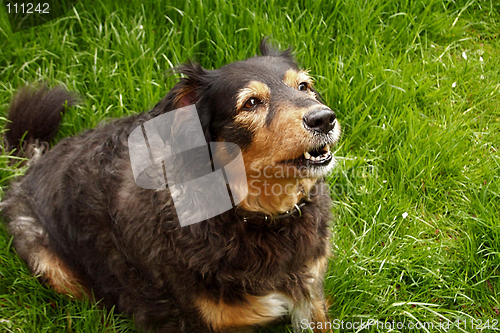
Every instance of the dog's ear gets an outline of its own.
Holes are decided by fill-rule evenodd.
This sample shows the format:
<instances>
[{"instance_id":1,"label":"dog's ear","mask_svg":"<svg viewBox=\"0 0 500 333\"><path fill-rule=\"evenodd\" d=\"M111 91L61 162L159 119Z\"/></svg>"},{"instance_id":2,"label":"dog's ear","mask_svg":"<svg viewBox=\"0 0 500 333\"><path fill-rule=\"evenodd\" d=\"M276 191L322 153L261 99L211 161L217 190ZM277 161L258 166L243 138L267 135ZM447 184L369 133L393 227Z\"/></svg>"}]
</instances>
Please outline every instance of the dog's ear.
<instances>
[{"instance_id":1,"label":"dog's ear","mask_svg":"<svg viewBox=\"0 0 500 333\"><path fill-rule=\"evenodd\" d=\"M212 111L209 99L209 94L207 93L216 74L216 70L207 70L197 63L189 62L175 69L176 72L184 75L168 94L167 97L171 102L170 110L174 110L180 108L185 107L192 104L196 104L199 119L207 142L214 141L210 134L210 130L212 115Z\"/></svg>"},{"instance_id":2,"label":"dog's ear","mask_svg":"<svg viewBox=\"0 0 500 333\"><path fill-rule=\"evenodd\" d=\"M156 117L167 112L194 104L198 104L196 105L199 117L207 142L211 140L209 128L212 116L209 103L207 102L208 96L207 92L210 88L210 83L213 79L216 72L215 70L206 70L201 65L191 62L189 62L179 67L174 69L174 72L179 73L184 75L174 86L168 93L149 113L152 118Z\"/></svg>"},{"instance_id":3,"label":"dog's ear","mask_svg":"<svg viewBox=\"0 0 500 333\"><path fill-rule=\"evenodd\" d=\"M173 99L173 109L184 107L195 103L199 100L203 90L207 85L208 75L208 71L204 69L201 65L191 62L189 62L175 69L175 71L186 76L181 78L177 84L173 87L170 93Z\"/></svg>"},{"instance_id":4,"label":"dog's ear","mask_svg":"<svg viewBox=\"0 0 500 333\"><path fill-rule=\"evenodd\" d=\"M261 40L260 45L260 50L262 55L265 56L283 57L293 61L292 49L290 48L285 49L287 50L281 51L276 48L268 41L268 37L266 37Z\"/></svg>"}]
</instances>

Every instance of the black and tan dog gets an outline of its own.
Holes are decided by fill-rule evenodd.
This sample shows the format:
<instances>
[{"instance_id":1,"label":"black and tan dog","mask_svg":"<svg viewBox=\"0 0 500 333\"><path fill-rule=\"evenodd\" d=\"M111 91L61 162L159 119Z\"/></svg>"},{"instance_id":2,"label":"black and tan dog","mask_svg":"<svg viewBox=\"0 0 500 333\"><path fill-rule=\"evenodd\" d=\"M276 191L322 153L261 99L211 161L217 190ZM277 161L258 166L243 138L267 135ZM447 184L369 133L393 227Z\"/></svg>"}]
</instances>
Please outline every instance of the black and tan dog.
<instances>
[{"instance_id":1,"label":"black and tan dog","mask_svg":"<svg viewBox=\"0 0 500 333\"><path fill-rule=\"evenodd\" d=\"M262 42L261 55L210 71L191 63L178 69L184 75L163 100L149 112L117 120L74 137L65 139L42 156L38 142L49 140L57 130L65 103L71 103L73 97L63 89L22 91L11 104L6 138L11 147L17 146L25 134L24 142L34 147L29 169L20 181L12 185L2 205L17 252L40 278L58 292L99 299L123 313L133 314L142 328L156 332L251 332L257 327L291 318L295 331L300 331L301 322L328 322L328 316L322 289L329 251L331 203L326 185L320 179L333 169L334 161L330 149L339 138L340 128L334 112L322 103L307 72L299 69L289 51L280 52ZM238 207L210 219L184 227L180 226L169 190L149 190L138 187L134 182L127 143L130 132L146 121L169 111L195 103L207 141L224 141L236 143L241 149L248 183L248 194Z\"/></svg>"}]
</instances>

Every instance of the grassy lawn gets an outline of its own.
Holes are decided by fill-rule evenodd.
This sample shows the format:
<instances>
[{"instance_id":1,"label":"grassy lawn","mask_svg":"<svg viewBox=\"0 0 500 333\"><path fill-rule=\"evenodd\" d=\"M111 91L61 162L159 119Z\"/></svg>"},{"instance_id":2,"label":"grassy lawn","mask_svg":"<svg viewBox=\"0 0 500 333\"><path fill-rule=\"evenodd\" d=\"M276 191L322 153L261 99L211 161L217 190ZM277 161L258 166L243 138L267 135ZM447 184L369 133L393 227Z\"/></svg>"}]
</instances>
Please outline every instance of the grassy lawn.
<instances>
[{"instance_id":1,"label":"grassy lawn","mask_svg":"<svg viewBox=\"0 0 500 333\"><path fill-rule=\"evenodd\" d=\"M334 332L353 332L348 323L378 319L379 324L363 331L378 332L475 332L500 331L500 229L500 1L433 0L413 1L361 0L301 1L297 4L270 0L261 3L245 0L234 3L218 0L194 1L82 0L66 15L41 26L15 33L11 31L4 5L0 11L0 129L6 121L3 116L15 91L25 83L47 80L51 85L62 84L84 96L84 101L66 115L57 140L92 127L106 119L147 110L163 97L176 80L168 70L191 58L210 69L257 54L259 40L266 35L282 47L292 46L299 62L316 78L316 86L330 106L336 110L344 132L336 153L341 163L329 179L335 204L333 248L325 289L330 301L330 316L341 327ZM85 302L74 301L42 286L16 255L2 223L0 227L0 332L135 332L132 320ZM9 155L4 150L0 156L0 199L14 177L25 171L11 166ZM409 329L412 324L433 322L435 327ZM288 327L275 327L261 332L290 332Z\"/></svg>"}]
</instances>

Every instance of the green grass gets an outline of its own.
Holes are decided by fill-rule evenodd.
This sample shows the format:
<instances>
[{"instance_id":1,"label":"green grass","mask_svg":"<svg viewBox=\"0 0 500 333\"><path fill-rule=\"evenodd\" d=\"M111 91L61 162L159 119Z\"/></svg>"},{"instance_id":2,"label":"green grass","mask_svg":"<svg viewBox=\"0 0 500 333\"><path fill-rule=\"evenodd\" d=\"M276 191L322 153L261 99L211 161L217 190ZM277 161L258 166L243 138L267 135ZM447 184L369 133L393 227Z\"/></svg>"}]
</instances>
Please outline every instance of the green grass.
<instances>
[{"instance_id":1,"label":"green grass","mask_svg":"<svg viewBox=\"0 0 500 333\"><path fill-rule=\"evenodd\" d=\"M316 78L316 86L331 107L337 110L344 132L336 153L340 158L339 166L330 178L336 218L332 245L333 255L324 289L331 302L331 318L345 321L374 320L410 324L420 322L451 322L449 330L435 328L428 331L467 332L480 331L470 324L500 318L500 4L495 0L428 0L420 1L344 0L320 1L304 0L296 4L271 0L259 3L247 0L232 3L220 0L194 1L83 1L63 17L47 24L12 34L4 10L0 10L0 114L4 114L16 89L26 83L47 80L51 85L62 84L84 96L84 102L66 115L57 140L95 126L102 120L147 110L167 92L177 78L168 75L169 68L193 58L209 69L257 54L259 39L268 35L283 47L292 46L298 59ZM116 315L113 311L58 295L38 283L12 249L8 234L0 228L0 332L135 332L132 320ZM4 153L0 157L0 197L14 177L24 172L8 164L11 157ZM277 327L261 332L288 332L289 328ZM372 332L388 332L387 328L370 327ZM408 332L407 328L391 332ZM482 332L495 331L486 327Z\"/></svg>"}]
</instances>

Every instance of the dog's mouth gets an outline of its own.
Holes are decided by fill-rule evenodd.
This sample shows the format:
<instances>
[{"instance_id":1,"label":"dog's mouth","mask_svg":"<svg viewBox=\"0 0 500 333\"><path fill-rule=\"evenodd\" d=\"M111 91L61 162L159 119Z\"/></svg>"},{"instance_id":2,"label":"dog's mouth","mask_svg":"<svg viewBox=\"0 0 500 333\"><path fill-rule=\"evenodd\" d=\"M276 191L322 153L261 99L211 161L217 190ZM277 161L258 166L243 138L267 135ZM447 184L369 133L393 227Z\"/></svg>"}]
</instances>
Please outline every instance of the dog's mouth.
<instances>
[{"instance_id":1,"label":"dog's mouth","mask_svg":"<svg viewBox=\"0 0 500 333\"><path fill-rule=\"evenodd\" d=\"M329 164L332 159L332 154L330 150L330 145L322 145L324 146L317 147L305 152L299 157L294 160L296 165L301 166L323 166Z\"/></svg>"},{"instance_id":2,"label":"dog's mouth","mask_svg":"<svg viewBox=\"0 0 500 333\"><path fill-rule=\"evenodd\" d=\"M326 144L319 146L315 147L305 152L297 158L281 161L285 164L289 166L294 166L298 168L322 167L329 165L333 157L330 148L330 144Z\"/></svg>"}]
</instances>

